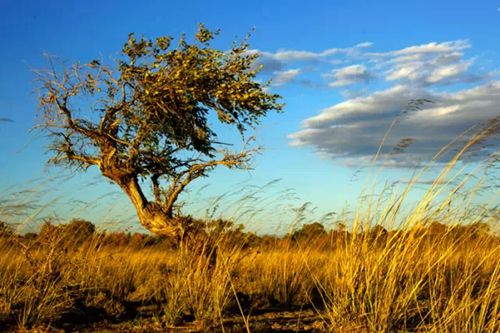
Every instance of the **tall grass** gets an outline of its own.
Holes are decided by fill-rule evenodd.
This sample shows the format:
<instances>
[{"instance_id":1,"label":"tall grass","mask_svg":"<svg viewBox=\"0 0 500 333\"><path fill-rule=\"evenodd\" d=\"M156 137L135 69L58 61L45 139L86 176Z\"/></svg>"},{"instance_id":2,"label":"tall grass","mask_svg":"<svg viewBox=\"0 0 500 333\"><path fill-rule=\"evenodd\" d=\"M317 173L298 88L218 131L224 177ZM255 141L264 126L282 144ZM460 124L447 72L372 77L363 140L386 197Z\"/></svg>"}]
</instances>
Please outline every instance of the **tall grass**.
<instances>
[{"instance_id":1,"label":"tall grass","mask_svg":"<svg viewBox=\"0 0 500 333\"><path fill-rule=\"evenodd\" d=\"M32 239L3 230L0 239L0 328L4 330L23 330L37 328L90 326L97 330L107 325L118 330L127 325L146 331L163 331L176 327L203 330L217 328L223 331L253 331L262 326L260 314L268 310L293 312L298 319L303 311L313 311L317 316L307 329L340 332L500 332L500 236L485 229L498 223L498 214L487 209L477 210L472 204L485 180L471 182L472 176L465 174L459 158L489 133L480 132L441 170L416 203L411 203L413 187L421 180L426 169L405 183L399 190L385 187L365 198L353 214L344 216L342 221L343 228L315 234L293 233L266 241L251 234L244 235L233 226L225 228L206 226L206 231L187 239L179 248L158 246L138 247L106 244L104 234L96 234L82 242L78 241L78 230L71 234L50 232ZM3 215L14 214L15 208L29 210L25 203L20 206L9 200L3 200ZM297 224L307 223L306 209L297 209ZM40 209L36 206L32 212L21 217L27 221ZM261 202L252 195L253 202Z\"/></svg>"},{"instance_id":2,"label":"tall grass","mask_svg":"<svg viewBox=\"0 0 500 333\"><path fill-rule=\"evenodd\" d=\"M32 260L14 245L2 250L0 257L1 272L0 276L1 314L4 325L21 328L59 326L66 322L79 323L87 321L125 321L133 319L140 306L151 307L146 316L154 319L158 329L189 325L201 328L228 326L224 317L241 313L248 321L250 330L258 323L252 314L267 309L294 311L313 308L321 317L324 330L363 332L419 331L450 332L495 332L499 331L500 299L500 239L484 234L478 236L454 235L452 231L433 235L430 228L382 233L344 233L345 237L331 246L330 237L312 238L307 241L278 240L271 248L245 249L240 246L219 246L217 262L211 263L210 256L202 255L195 247L179 250L90 247L83 249L57 251L50 247L33 249Z\"/></svg>"}]
</instances>

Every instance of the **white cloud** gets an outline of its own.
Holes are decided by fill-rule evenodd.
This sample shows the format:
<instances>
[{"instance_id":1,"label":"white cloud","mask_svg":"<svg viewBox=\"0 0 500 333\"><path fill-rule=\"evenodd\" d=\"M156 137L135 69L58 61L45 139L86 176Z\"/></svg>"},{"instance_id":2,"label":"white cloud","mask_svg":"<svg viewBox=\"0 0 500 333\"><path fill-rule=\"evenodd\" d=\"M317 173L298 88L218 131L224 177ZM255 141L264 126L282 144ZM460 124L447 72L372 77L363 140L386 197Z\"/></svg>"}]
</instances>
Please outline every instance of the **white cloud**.
<instances>
[{"instance_id":1,"label":"white cloud","mask_svg":"<svg viewBox=\"0 0 500 333\"><path fill-rule=\"evenodd\" d=\"M399 85L372 94L366 97L351 99L334 105L321 111L318 115L303 121L302 130L289 135L292 146L311 145L323 156L341 160L348 165L369 163L377 150L384 135L394 120L398 119L381 152L381 159L386 165L407 166L430 160L438 150L476 124L483 123L499 115L500 95L500 80L479 86L454 92L431 92ZM407 112L403 112L410 101L419 98L427 98L434 103L422 104L420 108L413 108ZM415 141L403 151L396 152L394 149L403 138L410 138ZM468 136L464 136L456 144L463 144Z\"/></svg>"},{"instance_id":2,"label":"white cloud","mask_svg":"<svg viewBox=\"0 0 500 333\"><path fill-rule=\"evenodd\" d=\"M315 52L300 50L279 50L276 52L267 52L263 51L253 50L255 52L259 52L263 58L270 58L284 62L303 61L307 61L322 60L329 57L341 54L350 54L361 51L359 50L371 47L373 44L369 42L364 42L356 45L352 47L344 48L332 48L326 49L320 52Z\"/></svg>"},{"instance_id":3,"label":"white cloud","mask_svg":"<svg viewBox=\"0 0 500 333\"><path fill-rule=\"evenodd\" d=\"M427 83L435 83L447 80L448 79L459 76L467 71L471 64L471 62L462 62L454 64L451 65L443 66L436 68L430 72L426 79Z\"/></svg>"},{"instance_id":4,"label":"white cloud","mask_svg":"<svg viewBox=\"0 0 500 333\"><path fill-rule=\"evenodd\" d=\"M272 85L275 86L279 86L289 82L295 79L302 71L299 69L289 69L291 70L279 71L275 72L275 76L272 80Z\"/></svg>"},{"instance_id":5,"label":"white cloud","mask_svg":"<svg viewBox=\"0 0 500 333\"><path fill-rule=\"evenodd\" d=\"M363 42L355 45L355 46L344 48L330 48L317 52L302 50L279 50L275 52L271 52L254 49L247 51L250 53L255 54L255 53L259 54L258 64L263 65L263 73L271 73L278 70L282 70L292 63L297 62L308 63L327 62L332 60L332 57L341 56L354 56L362 53L364 50L373 46L372 42Z\"/></svg>"},{"instance_id":6,"label":"white cloud","mask_svg":"<svg viewBox=\"0 0 500 333\"><path fill-rule=\"evenodd\" d=\"M390 81L406 79L414 81L418 79L421 74L421 65L418 63L412 62L414 63L409 63L399 64L390 70L387 74L386 79Z\"/></svg>"},{"instance_id":7,"label":"white cloud","mask_svg":"<svg viewBox=\"0 0 500 333\"><path fill-rule=\"evenodd\" d=\"M360 82L366 82L372 78L371 74L365 66L357 64L358 65L353 65L334 70L326 77L331 77L333 80L329 84L330 87L340 87L349 85L354 84Z\"/></svg>"},{"instance_id":8,"label":"white cloud","mask_svg":"<svg viewBox=\"0 0 500 333\"><path fill-rule=\"evenodd\" d=\"M359 44L355 45L355 48L368 48L373 46L374 44L371 42L363 42L361 43L357 43Z\"/></svg>"},{"instance_id":9,"label":"white cloud","mask_svg":"<svg viewBox=\"0 0 500 333\"><path fill-rule=\"evenodd\" d=\"M465 59L464 52L471 46L467 40L458 40L438 43L434 42L406 47L401 49L382 52L369 52L368 49L374 47L372 42L363 42L347 48L330 48L317 52L302 50L279 50L275 52L256 50L248 51L260 55L258 62L263 66L263 74L271 75L297 69L322 71L322 76L328 79L327 85L336 88L362 82L366 83L376 76L384 77L386 81L400 81L417 85L424 85L447 84L462 82L471 82L477 80L482 80L484 73L477 73L471 76L469 70L476 59ZM326 66L335 66L344 64L344 68L324 70Z\"/></svg>"},{"instance_id":10,"label":"white cloud","mask_svg":"<svg viewBox=\"0 0 500 333\"><path fill-rule=\"evenodd\" d=\"M431 43L420 45L407 47L399 50L376 54L371 56L379 59L386 59L383 65L387 68L385 77L387 81L406 81L414 85L446 84L460 82L469 82L475 79L480 79L480 76L473 76L469 75L468 70L474 63L474 59L464 59L464 50L470 47L470 44L464 40L439 43Z\"/></svg>"},{"instance_id":11,"label":"white cloud","mask_svg":"<svg viewBox=\"0 0 500 333\"><path fill-rule=\"evenodd\" d=\"M289 135L292 146L312 146L321 156L341 160L348 164L362 164L370 161L377 150L380 141L396 117L398 122L382 150L382 157L386 164L395 166L412 165L420 161L428 161L437 151L470 127L500 114L500 72L493 69L489 70L477 65L479 59L467 56L465 52L470 52L471 46L468 40L433 42L380 52L373 52L373 43L365 42L346 48L330 48L317 52L302 50L281 50L274 52L254 51L260 54L260 63L264 65L264 73L274 78L273 87L292 82L307 83L296 79L301 73L308 72L308 86L334 88L345 100L320 111L317 115L304 120L299 131ZM409 112L403 112L411 100L427 99L434 102L413 109ZM393 150L403 138L411 138L412 144L404 149Z\"/></svg>"},{"instance_id":12,"label":"white cloud","mask_svg":"<svg viewBox=\"0 0 500 333\"><path fill-rule=\"evenodd\" d=\"M269 53L265 54L266 55L280 61L308 61L317 59L321 57L320 53L309 52L305 51L291 51L283 50L277 52L273 54Z\"/></svg>"},{"instance_id":13,"label":"white cloud","mask_svg":"<svg viewBox=\"0 0 500 333\"><path fill-rule=\"evenodd\" d=\"M433 42L426 44L419 45L407 47L397 51L391 52L395 55L425 54L447 53L464 50L470 47L469 41L465 40L458 40L454 41L451 41L439 43Z\"/></svg>"}]
</instances>

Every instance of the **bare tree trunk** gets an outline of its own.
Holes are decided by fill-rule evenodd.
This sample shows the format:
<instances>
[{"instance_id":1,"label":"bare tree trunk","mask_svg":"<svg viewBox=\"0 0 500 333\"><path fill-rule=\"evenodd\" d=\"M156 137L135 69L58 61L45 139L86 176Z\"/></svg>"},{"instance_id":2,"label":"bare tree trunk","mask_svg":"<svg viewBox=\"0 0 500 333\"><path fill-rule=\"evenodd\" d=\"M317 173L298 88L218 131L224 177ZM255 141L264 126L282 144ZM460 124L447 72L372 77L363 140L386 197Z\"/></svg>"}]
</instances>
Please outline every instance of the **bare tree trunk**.
<instances>
[{"instance_id":1,"label":"bare tree trunk","mask_svg":"<svg viewBox=\"0 0 500 333\"><path fill-rule=\"evenodd\" d=\"M149 202L144 195L138 183L137 179L134 178L127 181L116 181L129 198L136 209L137 215L141 224L147 229L155 234L174 238L179 242L184 233L184 227L179 219L175 218L172 214L171 207L163 207L154 202Z\"/></svg>"},{"instance_id":2,"label":"bare tree trunk","mask_svg":"<svg viewBox=\"0 0 500 333\"><path fill-rule=\"evenodd\" d=\"M139 220L143 226L155 234L175 238L178 242L183 237L184 233L184 228L180 220L165 213L161 208L154 204L150 203L141 211L137 210Z\"/></svg>"},{"instance_id":3,"label":"bare tree trunk","mask_svg":"<svg viewBox=\"0 0 500 333\"><path fill-rule=\"evenodd\" d=\"M208 260L207 264L208 269L212 269L216 266L218 250L217 239L213 239L208 235L201 239L196 239L196 233L191 234L191 229L193 220L188 217L182 217L174 216L172 212L172 207L167 204L162 205L156 202L149 202L144 195L136 177L131 177L126 179L114 180L122 189L127 195L136 209L137 215L141 224L147 229L155 234L170 237L175 240L175 242L181 252L204 257ZM175 202L175 199L168 202Z\"/></svg>"}]
</instances>

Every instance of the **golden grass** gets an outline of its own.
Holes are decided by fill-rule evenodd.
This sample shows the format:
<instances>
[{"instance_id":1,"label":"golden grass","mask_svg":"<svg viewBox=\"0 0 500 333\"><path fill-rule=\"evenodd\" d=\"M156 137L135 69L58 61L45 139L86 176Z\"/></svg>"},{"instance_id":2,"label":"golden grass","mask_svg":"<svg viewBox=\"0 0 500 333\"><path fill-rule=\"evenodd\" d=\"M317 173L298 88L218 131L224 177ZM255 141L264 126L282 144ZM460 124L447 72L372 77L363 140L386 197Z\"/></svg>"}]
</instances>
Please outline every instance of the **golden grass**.
<instances>
[{"instance_id":1,"label":"golden grass","mask_svg":"<svg viewBox=\"0 0 500 333\"><path fill-rule=\"evenodd\" d=\"M94 247L58 252L51 247L35 249L29 258L14 246L2 249L0 256L0 315L5 325L13 320L19 329L43 326L60 326L62 320L70 321L93 316L91 310L104 312L107 319L130 320L129 306L141 304L154 304L151 315L163 329L194 320L198 328L223 326L225 314L240 313L248 322L248 330L252 331L252 312L269 307L283 309L313 308L321 317L324 330L339 332L390 332L403 331L442 332L499 332L500 325L500 239L486 235L471 237L427 234L429 229L413 229L407 232L390 232L381 237L367 234L352 235L332 248L320 243L330 242L328 238L312 239L298 244L289 240L280 241L270 249L243 249L235 245L220 246L216 263L211 265L209 257L191 249L168 252L155 249L107 248Z\"/></svg>"},{"instance_id":2,"label":"golden grass","mask_svg":"<svg viewBox=\"0 0 500 333\"><path fill-rule=\"evenodd\" d=\"M79 246L67 246L67 236L55 234L35 241L13 235L0 237L0 330L25 330L34 328L77 327L79 322L93 321L97 330L112 322L128 322L137 329L143 327L145 332L189 325L200 330L215 328L224 331L251 331L260 327L257 312L268 309L293 310L299 318L303 309L312 309L319 319L306 329L339 332L500 332L500 237L479 227L497 224L497 215L488 216L472 210L470 203L479 187L472 185L458 206L454 204L468 177L464 177L452 187L449 182L458 178L461 171L454 173L458 159L465 149L445 167L418 203L409 208L407 203L410 191L419 178L415 178L384 201L379 194L359 208L350 219L342 222L350 228L298 239L288 236L266 244L257 242L250 247L242 241L235 242L230 232L195 238L176 249L167 250L157 246L140 248L103 245L101 237L96 236ZM473 223L468 227L448 227L434 221L456 224L460 222ZM227 319L232 316L241 317L239 325Z\"/></svg>"}]
</instances>

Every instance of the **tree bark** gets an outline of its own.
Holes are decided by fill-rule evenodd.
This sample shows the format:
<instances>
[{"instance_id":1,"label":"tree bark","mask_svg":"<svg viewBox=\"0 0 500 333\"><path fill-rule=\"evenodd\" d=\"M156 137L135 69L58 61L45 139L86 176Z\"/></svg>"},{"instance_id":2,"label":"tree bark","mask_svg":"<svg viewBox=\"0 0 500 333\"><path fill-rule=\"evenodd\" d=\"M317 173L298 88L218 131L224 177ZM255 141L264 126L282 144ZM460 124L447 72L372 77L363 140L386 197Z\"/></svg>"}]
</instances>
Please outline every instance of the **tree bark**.
<instances>
[{"instance_id":1,"label":"tree bark","mask_svg":"<svg viewBox=\"0 0 500 333\"><path fill-rule=\"evenodd\" d=\"M136 210L139 221L144 227L155 234L174 238L179 241L184 236L184 227L179 219L175 218L172 213L171 207L163 207L154 202L149 202L143 193L136 178L133 178L126 181L117 181L117 182L130 199Z\"/></svg>"}]
</instances>

